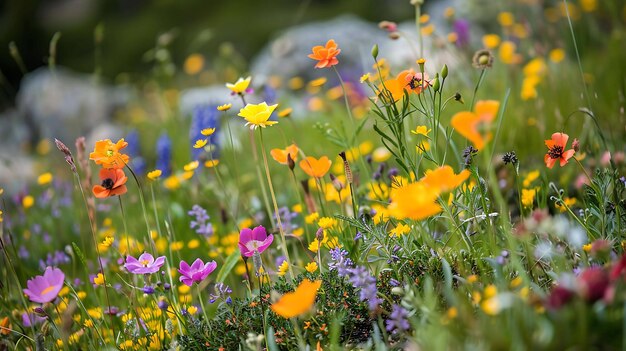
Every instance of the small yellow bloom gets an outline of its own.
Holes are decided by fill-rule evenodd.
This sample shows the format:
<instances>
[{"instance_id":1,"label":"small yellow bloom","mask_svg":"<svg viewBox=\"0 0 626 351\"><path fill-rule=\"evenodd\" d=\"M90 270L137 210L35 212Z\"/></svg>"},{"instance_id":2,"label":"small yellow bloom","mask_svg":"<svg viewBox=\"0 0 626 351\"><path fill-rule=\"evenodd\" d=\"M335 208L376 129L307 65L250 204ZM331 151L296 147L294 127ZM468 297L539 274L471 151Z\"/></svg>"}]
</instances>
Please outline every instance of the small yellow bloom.
<instances>
[{"instance_id":1,"label":"small yellow bloom","mask_svg":"<svg viewBox=\"0 0 626 351\"><path fill-rule=\"evenodd\" d=\"M292 207L292 210L297 213L302 213L302 211L303 209L301 204L297 204Z\"/></svg>"},{"instance_id":2,"label":"small yellow bloom","mask_svg":"<svg viewBox=\"0 0 626 351\"><path fill-rule=\"evenodd\" d=\"M523 187L530 187L531 184L540 176L540 172L537 170L527 173L529 174L524 178L523 183Z\"/></svg>"},{"instance_id":3,"label":"small yellow bloom","mask_svg":"<svg viewBox=\"0 0 626 351\"><path fill-rule=\"evenodd\" d=\"M430 18L431 17L427 14L424 14L420 16L419 21L421 24L425 24L429 22Z\"/></svg>"},{"instance_id":4,"label":"small yellow bloom","mask_svg":"<svg viewBox=\"0 0 626 351\"><path fill-rule=\"evenodd\" d=\"M22 205L24 209L28 209L34 205L35 201L34 197L30 195L26 195L22 200Z\"/></svg>"},{"instance_id":5,"label":"small yellow bloom","mask_svg":"<svg viewBox=\"0 0 626 351\"><path fill-rule=\"evenodd\" d=\"M93 280L94 284L99 285L104 285L104 277L102 273L98 273L94 278Z\"/></svg>"},{"instance_id":6,"label":"small yellow bloom","mask_svg":"<svg viewBox=\"0 0 626 351\"><path fill-rule=\"evenodd\" d=\"M518 276L511 281L510 286L513 288L515 288L521 285L523 281L521 277L519 276Z\"/></svg>"},{"instance_id":7,"label":"small yellow bloom","mask_svg":"<svg viewBox=\"0 0 626 351\"><path fill-rule=\"evenodd\" d=\"M219 160L215 159L213 160L209 160L205 161L204 166L207 168L211 168L217 166L219 164Z\"/></svg>"},{"instance_id":8,"label":"small yellow bloom","mask_svg":"<svg viewBox=\"0 0 626 351\"><path fill-rule=\"evenodd\" d=\"M411 133L417 135L422 135L428 137L428 133L432 132L431 131L431 129L428 129L428 127L424 125L420 125L416 127L415 130L412 130Z\"/></svg>"},{"instance_id":9,"label":"small yellow bloom","mask_svg":"<svg viewBox=\"0 0 626 351\"><path fill-rule=\"evenodd\" d=\"M452 32L447 34L446 38L449 43L456 43L458 40L458 34L454 32Z\"/></svg>"},{"instance_id":10,"label":"small yellow bloom","mask_svg":"<svg viewBox=\"0 0 626 351\"><path fill-rule=\"evenodd\" d=\"M289 117L293 111L293 109L291 108L285 108L277 113L278 117L282 118Z\"/></svg>"},{"instance_id":11,"label":"small yellow bloom","mask_svg":"<svg viewBox=\"0 0 626 351\"><path fill-rule=\"evenodd\" d=\"M592 12L596 10L598 5L598 1L596 0L580 0L580 5L583 11L586 12Z\"/></svg>"},{"instance_id":12,"label":"small yellow bloom","mask_svg":"<svg viewBox=\"0 0 626 351\"><path fill-rule=\"evenodd\" d=\"M315 222L319 217L319 213L317 212L313 212L305 217L305 221L307 224L311 224Z\"/></svg>"},{"instance_id":13,"label":"small yellow bloom","mask_svg":"<svg viewBox=\"0 0 626 351\"><path fill-rule=\"evenodd\" d=\"M565 52L564 50L560 48L558 48L551 50L549 53L549 59L554 63L558 63L564 60L565 56Z\"/></svg>"},{"instance_id":14,"label":"small yellow bloom","mask_svg":"<svg viewBox=\"0 0 626 351\"><path fill-rule=\"evenodd\" d=\"M204 57L200 54L195 53L187 57L187 58L184 63L184 70L186 74L191 75L195 75L199 73L202 69L204 66Z\"/></svg>"},{"instance_id":15,"label":"small yellow bloom","mask_svg":"<svg viewBox=\"0 0 626 351\"><path fill-rule=\"evenodd\" d=\"M183 166L184 171L189 172L195 170L199 165L199 161L193 161Z\"/></svg>"},{"instance_id":16,"label":"small yellow bloom","mask_svg":"<svg viewBox=\"0 0 626 351\"><path fill-rule=\"evenodd\" d=\"M289 264L286 260L282 262L282 263L278 268L278 270L277 275L282 276L284 276L288 270L289 268Z\"/></svg>"},{"instance_id":17,"label":"small yellow bloom","mask_svg":"<svg viewBox=\"0 0 626 351\"><path fill-rule=\"evenodd\" d=\"M2 217L3 211L0 210L0 223L4 222L3 221L3 215Z\"/></svg>"},{"instance_id":18,"label":"small yellow bloom","mask_svg":"<svg viewBox=\"0 0 626 351\"><path fill-rule=\"evenodd\" d=\"M410 232L410 226L406 225L407 224L399 223L395 228L390 231L389 236L392 237L400 237L405 234Z\"/></svg>"},{"instance_id":19,"label":"small yellow bloom","mask_svg":"<svg viewBox=\"0 0 626 351\"><path fill-rule=\"evenodd\" d=\"M308 249L313 252L316 253L318 253L317 252L321 246L321 245L316 237L308 246Z\"/></svg>"},{"instance_id":20,"label":"small yellow bloom","mask_svg":"<svg viewBox=\"0 0 626 351\"><path fill-rule=\"evenodd\" d=\"M199 247L200 245L200 241L197 239L193 239L188 242L187 247L190 249L195 249Z\"/></svg>"},{"instance_id":21,"label":"small yellow bloom","mask_svg":"<svg viewBox=\"0 0 626 351\"><path fill-rule=\"evenodd\" d=\"M458 315L458 311L456 307L450 307L446 312L446 317L449 319L453 319L457 317Z\"/></svg>"},{"instance_id":22,"label":"small yellow bloom","mask_svg":"<svg viewBox=\"0 0 626 351\"><path fill-rule=\"evenodd\" d=\"M485 48L489 49L493 49L497 47L500 43L501 39L500 38L497 34L488 34L483 36L482 41Z\"/></svg>"},{"instance_id":23,"label":"small yellow bloom","mask_svg":"<svg viewBox=\"0 0 626 351\"><path fill-rule=\"evenodd\" d=\"M533 205L536 193L536 189L522 189L521 200L523 206L526 207L530 207Z\"/></svg>"},{"instance_id":24,"label":"small yellow bloom","mask_svg":"<svg viewBox=\"0 0 626 351\"><path fill-rule=\"evenodd\" d=\"M94 326L94 325L91 319L87 319L84 323L85 324L83 324L85 328L93 328Z\"/></svg>"},{"instance_id":25,"label":"small yellow bloom","mask_svg":"<svg viewBox=\"0 0 626 351\"><path fill-rule=\"evenodd\" d=\"M158 179L162 175L162 171L158 169L148 172L147 176L150 180L154 180Z\"/></svg>"},{"instance_id":26,"label":"small yellow bloom","mask_svg":"<svg viewBox=\"0 0 626 351\"><path fill-rule=\"evenodd\" d=\"M586 252L590 252L592 247L592 244L590 243L588 244L583 245L583 250Z\"/></svg>"},{"instance_id":27,"label":"small yellow bloom","mask_svg":"<svg viewBox=\"0 0 626 351\"><path fill-rule=\"evenodd\" d=\"M232 84L230 83L226 83L226 87L236 94L243 94L248 88L251 81L251 77L249 76L246 78L239 78L236 82Z\"/></svg>"},{"instance_id":28,"label":"small yellow bloom","mask_svg":"<svg viewBox=\"0 0 626 351\"><path fill-rule=\"evenodd\" d=\"M391 157L391 153L390 152L387 148L383 147L379 147L374 150L374 151L372 155L372 158L374 162L383 162L387 160Z\"/></svg>"},{"instance_id":29,"label":"small yellow bloom","mask_svg":"<svg viewBox=\"0 0 626 351\"><path fill-rule=\"evenodd\" d=\"M309 85L313 87L318 87L324 85L327 81L328 80L324 77L320 77L322 78L318 78L309 82Z\"/></svg>"},{"instance_id":30,"label":"small yellow bloom","mask_svg":"<svg viewBox=\"0 0 626 351\"><path fill-rule=\"evenodd\" d=\"M573 206L577 203L577 199L576 198L566 197L563 200L564 204L557 203L555 206L560 212L564 212L568 209L566 208L570 208Z\"/></svg>"},{"instance_id":31,"label":"small yellow bloom","mask_svg":"<svg viewBox=\"0 0 626 351\"><path fill-rule=\"evenodd\" d=\"M434 33L435 29L435 28L434 24L431 23L421 28L421 34L424 36L428 36Z\"/></svg>"},{"instance_id":32,"label":"small yellow bloom","mask_svg":"<svg viewBox=\"0 0 626 351\"><path fill-rule=\"evenodd\" d=\"M481 304L481 309L487 314L492 316L498 314L502 308L498 298L496 297L491 297L493 298L485 299Z\"/></svg>"},{"instance_id":33,"label":"small yellow bloom","mask_svg":"<svg viewBox=\"0 0 626 351\"><path fill-rule=\"evenodd\" d=\"M53 175L49 172L42 174L38 177L37 181L39 185L43 185L48 184L52 181L53 177Z\"/></svg>"},{"instance_id":34,"label":"small yellow bloom","mask_svg":"<svg viewBox=\"0 0 626 351\"><path fill-rule=\"evenodd\" d=\"M208 141L208 139L198 139L200 140L196 140L195 144L192 146L196 149L200 149L205 147Z\"/></svg>"},{"instance_id":35,"label":"small yellow bloom","mask_svg":"<svg viewBox=\"0 0 626 351\"><path fill-rule=\"evenodd\" d=\"M467 282L471 284L475 283L478 279L478 276L473 274L471 275L466 278Z\"/></svg>"},{"instance_id":36,"label":"small yellow bloom","mask_svg":"<svg viewBox=\"0 0 626 351\"><path fill-rule=\"evenodd\" d=\"M317 224L320 227L324 229L328 229L332 227L337 225L338 223L336 219L329 217L323 217L321 218L320 218Z\"/></svg>"},{"instance_id":37,"label":"small yellow bloom","mask_svg":"<svg viewBox=\"0 0 626 351\"><path fill-rule=\"evenodd\" d=\"M232 106L232 103L226 103L228 104L219 105L217 108L218 111L225 111L229 110Z\"/></svg>"},{"instance_id":38,"label":"small yellow bloom","mask_svg":"<svg viewBox=\"0 0 626 351\"><path fill-rule=\"evenodd\" d=\"M250 129L255 129L259 127L259 126L263 128L274 125L279 122L273 121L268 121L271 115L278 105L268 105L264 102L260 104L248 104L243 108L240 111L238 115L243 118L247 121L246 126L250 126Z\"/></svg>"},{"instance_id":39,"label":"small yellow bloom","mask_svg":"<svg viewBox=\"0 0 626 351\"><path fill-rule=\"evenodd\" d=\"M209 136L213 134L215 134L214 133L216 129L214 128L208 128L201 130L201 134L205 136Z\"/></svg>"},{"instance_id":40,"label":"small yellow bloom","mask_svg":"<svg viewBox=\"0 0 626 351\"><path fill-rule=\"evenodd\" d=\"M194 306L191 306L187 308L187 312L191 315L194 315L198 310L198 308Z\"/></svg>"},{"instance_id":41,"label":"small yellow bloom","mask_svg":"<svg viewBox=\"0 0 626 351\"><path fill-rule=\"evenodd\" d=\"M106 247L110 247L114 241L114 238L111 236L107 236L103 241L101 244L102 246Z\"/></svg>"},{"instance_id":42,"label":"small yellow bloom","mask_svg":"<svg viewBox=\"0 0 626 351\"><path fill-rule=\"evenodd\" d=\"M419 145L416 145L416 150L417 154L422 154L422 153L430 150L430 143L426 141L422 141Z\"/></svg>"},{"instance_id":43,"label":"small yellow bloom","mask_svg":"<svg viewBox=\"0 0 626 351\"><path fill-rule=\"evenodd\" d=\"M364 74L360 77L360 82L363 83L370 80L370 74L368 73Z\"/></svg>"},{"instance_id":44,"label":"small yellow bloom","mask_svg":"<svg viewBox=\"0 0 626 351\"><path fill-rule=\"evenodd\" d=\"M314 273L318 268L318 264L315 262L309 262L305 267L306 270L310 273Z\"/></svg>"},{"instance_id":45,"label":"small yellow bloom","mask_svg":"<svg viewBox=\"0 0 626 351\"><path fill-rule=\"evenodd\" d=\"M293 77L288 81L288 85L290 89L294 90L298 90L300 89L304 86L304 82L302 78L300 77Z\"/></svg>"},{"instance_id":46,"label":"small yellow bloom","mask_svg":"<svg viewBox=\"0 0 626 351\"><path fill-rule=\"evenodd\" d=\"M447 20L448 19L454 16L455 12L454 8L452 7L446 7L444 11L444 16Z\"/></svg>"},{"instance_id":47,"label":"small yellow bloom","mask_svg":"<svg viewBox=\"0 0 626 351\"><path fill-rule=\"evenodd\" d=\"M498 21L502 27L508 27L513 25L515 20L513 14L509 12L502 12L498 14Z\"/></svg>"},{"instance_id":48,"label":"small yellow bloom","mask_svg":"<svg viewBox=\"0 0 626 351\"><path fill-rule=\"evenodd\" d=\"M484 298L487 299L492 297L496 295L497 293L497 289L494 284L489 284L484 290Z\"/></svg>"}]
</instances>

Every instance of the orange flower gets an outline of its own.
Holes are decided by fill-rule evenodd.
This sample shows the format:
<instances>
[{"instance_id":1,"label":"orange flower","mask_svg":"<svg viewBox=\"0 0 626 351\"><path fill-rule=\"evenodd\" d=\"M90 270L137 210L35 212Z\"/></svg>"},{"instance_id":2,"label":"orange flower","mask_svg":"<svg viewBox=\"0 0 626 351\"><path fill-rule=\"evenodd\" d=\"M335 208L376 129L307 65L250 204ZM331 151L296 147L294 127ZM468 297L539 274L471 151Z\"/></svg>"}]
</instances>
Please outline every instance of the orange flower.
<instances>
[{"instance_id":1,"label":"orange flower","mask_svg":"<svg viewBox=\"0 0 626 351\"><path fill-rule=\"evenodd\" d=\"M97 164L102 165L102 167L107 169L118 168L123 168L129 161L129 156L119 152L129 144L122 138L116 143L112 143L110 139L101 140L96 142L94 151L88 157Z\"/></svg>"},{"instance_id":2,"label":"orange flower","mask_svg":"<svg viewBox=\"0 0 626 351\"><path fill-rule=\"evenodd\" d=\"M332 162L327 156L323 156L318 159L309 156L307 157L299 163L300 166L305 173L311 177L322 178L329 170L331 166Z\"/></svg>"},{"instance_id":3,"label":"orange flower","mask_svg":"<svg viewBox=\"0 0 626 351\"><path fill-rule=\"evenodd\" d=\"M442 192L446 192L452 190L457 187L462 183L469 177L470 173L466 168L457 175L456 175L451 167L447 165L445 165L434 170L428 170L425 175L420 181L429 187L437 188Z\"/></svg>"},{"instance_id":4,"label":"orange flower","mask_svg":"<svg viewBox=\"0 0 626 351\"><path fill-rule=\"evenodd\" d=\"M492 135L489 131L483 137L478 129L479 124L483 123L488 124L494 120L499 109L499 102L494 100L477 101L474 112L465 111L456 113L452 118L451 124L456 131L474 144L474 147L479 150L483 148L487 142L491 139Z\"/></svg>"},{"instance_id":5,"label":"orange flower","mask_svg":"<svg viewBox=\"0 0 626 351\"><path fill-rule=\"evenodd\" d=\"M558 159L560 162L560 166L563 167L574 154L576 150L572 149L565 151L566 145L569 138L567 134L557 132L557 133L552 134L552 138L549 140L545 140L545 143L549 150L544 157L544 161L548 168L552 168Z\"/></svg>"},{"instance_id":6,"label":"orange flower","mask_svg":"<svg viewBox=\"0 0 626 351\"><path fill-rule=\"evenodd\" d=\"M269 151L274 160L280 164L287 165L288 163L287 155L290 155L292 160L295 162L297 160L298 152L298 148L296 144L292 144L283 149L276 148Z\"/></svg>"},{"instance_id":7,"label":"orange flower","mask_svg":"<svg viewBox=\"0 0 626 351\"><path fill-rule=\"evenodd\" d=\"M422 76L421 72L416 72L412 69L401 71L394 79L391 79L384 81L384 86L391 94L394 102L400 100L404 94L404 90L406 90L410 93L414 93L418 94L431 85L427 75ZM381 85L380 90L384 89Z\"/></svg>"},{"instance_id":8,"label":"orange flower","mask_svg":"<svg viewBox=\"0 0 626 351\"><path fill-rule=\"evenodd\" d=\"M309 58L316 60L319 62L315 65L315 68L322 68L331 67L339 63L336 57L341 51L338 47L335 41L331 39L332 40L328 40L325 46L315 46L311 49L313 53L308 55Z\"/></svg>"},{"instance_id":9,"label":"orange flower","mask_svg":"<svg viewBox=\"0 0 626 351\"><path fill-rule=\"evenodd\" d=\"M314 282L307 279L304 279L296 289L295 291L286 293L276 302L269 307L275 312L275 313L284 318L291 318L296 317L309 311L314 304L317 293L321 285L321 279Z\"/></svg>"},{"instance_id":10,"label":"orange flower","mask_svg":"<svg viewBox=\"0 0 626 351\"><path fill-rule=\"evenodd\" d=\"M397 219L409 218L413 220L421 220L436 214L442 211L441 207L436 201L440 193L439 189L429 186L422 182L414 182L392 189L390 194L391 202L388 207L390 215Z\"/></svg>"},{"instance_id":11,"label":"orange flower","mask_svg":"<svg viewBox=\"0 0 626 351\"><path fill-rule=\"evenodd\" d=\"M112 196L121 195L127 192L127 188L125 184L128 178L125 175L122 169L106 169L104 168L100 170L99 176L101 181L101 185L95 185L92 190L95 197L100 198L104 198Z\"/></svg>"}]
</instances>

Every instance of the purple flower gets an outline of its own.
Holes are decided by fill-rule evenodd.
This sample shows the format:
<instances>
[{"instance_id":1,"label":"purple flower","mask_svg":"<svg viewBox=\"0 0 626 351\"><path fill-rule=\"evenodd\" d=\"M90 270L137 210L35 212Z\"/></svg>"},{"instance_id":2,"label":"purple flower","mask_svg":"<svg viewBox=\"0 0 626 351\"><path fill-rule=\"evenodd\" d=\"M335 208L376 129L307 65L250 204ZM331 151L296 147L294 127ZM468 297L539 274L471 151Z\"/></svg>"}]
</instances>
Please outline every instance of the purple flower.
<instances>
[{"instance_id":1,"label":"purple flower","mask_svg":"<svg viewBox=\"0 0 626 351\"><path fill-rule=\"evenodd\" d=\"M210 303L214 303L216 300L221 299L225 299L226 303L229 304L233 301L232 300L229 295L232 293L232 289L228 286L222 283L217 283L214 288L215 292L215 293L210 294Z\"/></svg>"},{"instance_id":2,"label":"purple flower","mask_svg":"<svg viewBox=\"0 0 626 351\"><path fill-rule=\"evenodd\" d=\"M404 308L398 305L394 304L390 318L386 322L386 330L394 334L400 332L406 331L410 329L410 325L407 319L408 313Z\"/></svg>"},{"instance_id":3,"label":"purple flower","mask_svg":"<svg viewBox=\"0 0 626 351\"><path fill-rule=\"evenodd\" d=\"M208 215L205 209L198 205L194 205L191 211L188 211L188 215L195 217L195 219L190 222L191 229L195 229L197 234L201 235L205 237L210 237L214 232L212 224L208 221L210 217Z\"/></svg>"},{"instance_id":4,"label":"purple flower","mask_svg":"<svg viewBox=\"0 0 626 351\"><path fill-rule=\"evenodd\" d=\"M143 287L142 290L144 293L149 295L154 293L155 291L155 289L151 286L147 285Z\"/></svg>"},{"instance_id":5,"label":"purple flower","mask_svg":"<svg viewBox=\"0 0 626 351\"><path fill-rule=\"evenodd\" d=\"M34 313L28 313L24 312L22 315L22 322L24 327L28 328L41 323L47 319L47 317L43 317L39 316Z\"/></svg>"},{"instance_id":6,"label":"purple flower","mask_svg":"<svg viewBox=\"0 0 626 351\"><path fill-rule=\"evenodd\" d=\"M383 302L377 295L376 279L372 276L367 268L363 266L358 266L355 268L348 269L349 280L356 289L360 289L359 294L359 300L368 302L368 307L370 311L375 311L378 307L378 305Z\"/></svg>"},{"instance_id":7,"label":"purple flower","mask_svg":"<svg viewBox=\"0 0 626 351\"><path fill-rule=\"evenodd\" d=\"M31 301L41 303L46 303L55 299L63 286L65 275L59 268L47 267L44 272L43 276L37 276L27 281L27 289L23 289L23 292L28 296Z\"/></svg>"},{"instance_id":8,"label":"purple flower","mask_svg":"<svg viewBox=\"0 0 626 351\"><path fill-rule=\"evenodd\" d=\"M206 264L199 258L194 261L190 267L185 261L181 261L179 265L180 269L178 270L181 275L180 280L183 283L188 286L192 286L194 282L198 283L202 281L212 272L216 269L217 265L216 261L207 262Z\"/></svg>"},{"instance_id":9,"label":"purple flower","mask_svg":"<svg viewBox=\"0 0 626 351\"><path fill-rule=\"evenodd\" d=\"M336 269L340 277L348 275L350 267L351 269L353 265L352 259L346 257L349 253L345 250L341 249L337 247L338 248L331 249L330 252L331 258L333 262L330 262L328 265L330 270Z\"/></svg>"},{"instance_id":10,"label":"purple flower","mask_svg":"<svg viewBox=\"0 0 626 351\"><path fill-rule=\"evenodd\" d=\"M273 236L271 233L268 237L266 230L263 226L259 226L253 229L246 228L242 229L240 233L239 246L242 256L247 257L252 257L255 251L261 253L269 247L273 241Z\"/></svg>"},{"instance_id":11,"label":"purple flower","mask_svg":"<svg viewBox=\"0 0 626 351\"><path fill-rule=\"evenodd\" d=\"M157 272L160 268L165 262L165 256L160 256L155 260L151 254L147 253L144 253L137 259L131 256L127 256L124 266L130 273L137 274L149 274Z\"/></svg>"},{"instance_id":12,"label":"purple flower","mask_svg":"<svg viewBox=\"0 0 626 351\"><path fill-rule=\"evenodd\" d=\"M457 46L461 47L465 47L469 44L470 36L470 24L468 20L462 19L457 19L453 25L454 31L457 35Z\"/></svg>"}]
</instances>

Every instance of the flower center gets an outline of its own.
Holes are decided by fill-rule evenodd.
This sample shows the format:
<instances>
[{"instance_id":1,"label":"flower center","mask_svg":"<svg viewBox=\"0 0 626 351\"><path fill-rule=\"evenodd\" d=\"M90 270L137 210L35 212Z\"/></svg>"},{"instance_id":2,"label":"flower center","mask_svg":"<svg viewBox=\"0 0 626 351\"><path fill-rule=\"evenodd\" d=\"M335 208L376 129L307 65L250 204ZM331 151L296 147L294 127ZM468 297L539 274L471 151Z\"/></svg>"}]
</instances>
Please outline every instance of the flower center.
<instances>
[{"instance_id":1,"label":"flower center","mask_svg":"<svg viewBox=\"0 0 626 351\"><path fill-rule=\"evenodd\" d=\"M255 240L251 240L245 245L248 249L253 251L258 249L258 248L262 242L260 241Z\"/></svg>"},{"instance_id":2,"label":"flower center","mask_svg":"<svg viewBox=\"0 0 626 351\"><path fill-rule=\"evenodd\" d=\"M413 76L409 82L408 81L408 86L412 89L416 89L423 86L422 79L420 78L414 77Z\"/></svg>"},{"instance_id":3,"label":"flower center","mask_svg":"<svg viewBox=\"0 0 626 351\"><path fill-rule=\"evenodd\" d=\"M48 293L54 289L55 287L56 286L52 285L44 289L41 293L41 295L44 295Z\"/></svg>"},{"instance_id":4,"label":"flower center","mask_svg":"<svg viewBox=\"0 0 626 351\"><path fill-rule=\"evenodd\" d=\"M114 152L114 151L110 149L106 151L107 158L108 157L109 157L113 156Z\"/></svg>"},{"instance_id":5,"label":"flower center","mask_svg":"<svg viewBox=\"0 0 626 351\"><path fill-rule=\"evenodd\" d=\"M562 146L555 145L549 149L548 153L547 153L550 158L554 159L558 159L562 157L564 151Z\"/></svg>"},{"instance_id":6,"label":"flower center","mask_svg":"<svg viewBox=\"0 0 626 351\"><path fill-rule=\"evenodd\" d=\"M142 266L147 267L149 263L149 260L144 260L140 261L140 262Z\"/></svg>"},{"instance_id":7,"label":"flower center","mask_svg":"<svg viewBox=\"0 0 626 351\"><path fill-rule=\"evenodd\" d=\"M106 189L110 190L112 189L114 185L114 181L110 178L107 178L103 180L101 186L105 188Z\"/></svg>"}]
</instances>

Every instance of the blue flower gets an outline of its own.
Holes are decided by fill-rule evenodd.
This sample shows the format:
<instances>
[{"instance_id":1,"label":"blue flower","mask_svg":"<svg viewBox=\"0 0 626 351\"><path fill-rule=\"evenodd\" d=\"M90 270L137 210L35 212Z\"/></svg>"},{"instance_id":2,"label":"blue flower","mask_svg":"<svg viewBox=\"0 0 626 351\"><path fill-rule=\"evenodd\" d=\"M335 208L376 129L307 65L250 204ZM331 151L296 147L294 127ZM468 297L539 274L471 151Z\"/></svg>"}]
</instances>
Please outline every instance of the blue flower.
<instances>
[{"instance_id":1,"label":"blue flower","mask_svg":"<svg viewBox=\"0 0 626 351\"><path fill-rule=\"evenodd\" d=\"M190 140L192 159L196 160L219 159L219 144L217 134L220 125L219 122L220 114L216 105L199 105L194 108L193 111L190 129ZM207 144L211 153L204 156L205 148L196 149L193 146L197 140L208 138L201 133L201 131L208 128L215 128L215 133L208 137L210 144Z\"/></svg>"},{"instance_id":2,"label":"blue flower","mask_svg":"<svg viewBox=\"0 0 626 351\"><path fill-rule=\"evenodd\" d=\"M156 148L157 157L156 168L162 171L162 176L167 177L171 175L172 171L172 164L171 166L172 158L172 142L167 133L163 133L157 141Z\"/></svg>"}]
</instances>

